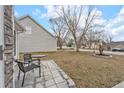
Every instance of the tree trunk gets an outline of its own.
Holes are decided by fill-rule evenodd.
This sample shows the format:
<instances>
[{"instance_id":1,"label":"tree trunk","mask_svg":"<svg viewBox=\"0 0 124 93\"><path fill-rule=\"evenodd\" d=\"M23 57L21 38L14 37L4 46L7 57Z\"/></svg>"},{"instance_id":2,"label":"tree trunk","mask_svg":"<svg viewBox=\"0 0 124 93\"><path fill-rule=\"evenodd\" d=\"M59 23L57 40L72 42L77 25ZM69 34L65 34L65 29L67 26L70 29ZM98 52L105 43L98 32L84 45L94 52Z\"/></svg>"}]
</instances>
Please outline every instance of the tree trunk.
<instances>
[{"instance_id":1,"label":"tree trunk","mask_svg":"<svg viewBox=\"0 0 124 93\"><path fill-rule=\"evenodd\" d=\"M80 48L79 44L76 42L75 46L76 44L76 52L79 52L79 48Z\"/></svg>"},{"instance_id":2,"label":"tree trunk","mask_svg":"<svg viewBox=\"0 0 124 93\"><path fill-rule=\"evenodd\" d=\"M80 45L78 41L77 40L76 36L74 35L73 35L76 48L76 52L79 52Z\"/></svg>"},{"instance_id":3,"label":"tree trunk","mask_svg":"<svg viewBox=\"0 0 124 93\"><path fill-rule=\"evenodd\" d=\"M79 47L76 47L76 52L79 52Z\"/></svg>"},{"instance_id":4,"label":"tree trunk","mask_svg":"<svg viewBox=\"0 0 124 93\"><path fill-rule=\"evenodd\" d=\"M103 56L103 49L101 49L99 51L101 56L102 54Z\"/></svg>"},{"instance_id":5,"label":"tree trunk","mask_svg":"<svg viewBox=\"0 0 124 93\"><path fill-rule=\"evenodd\" d=\"M103 49L104 51L103 45L99 45L99 49L100 55L103 55Z\"/></svg>"},{"instance_id":6,"label":"tree trunk","mask_svg":"<svg viewBox=\"0 0 124 93\"><path fill-rule=\"evenodd\" d=\"M91 49L91 45L89 45L89 49Z\"/></svg>"},{"instance_id":7,"label":"tree trunk","mask_svg":"<svg viewBox=\"0 0 124 93\"><path fill-rule=\"evenodd\" d=\"M58 45L59 49L62 49L62 45L61 38L58 38Z\"/></svg>"},{"instance_id":8,"label":"tree trunk","mask_svg":"<svg viewBox=\"0 0 124 93\"><path fill-rule=\"evenodd\" d=\"M59 47L61 50L62 48L62 44L60 42Z\"/></svg>"}]
</instances>

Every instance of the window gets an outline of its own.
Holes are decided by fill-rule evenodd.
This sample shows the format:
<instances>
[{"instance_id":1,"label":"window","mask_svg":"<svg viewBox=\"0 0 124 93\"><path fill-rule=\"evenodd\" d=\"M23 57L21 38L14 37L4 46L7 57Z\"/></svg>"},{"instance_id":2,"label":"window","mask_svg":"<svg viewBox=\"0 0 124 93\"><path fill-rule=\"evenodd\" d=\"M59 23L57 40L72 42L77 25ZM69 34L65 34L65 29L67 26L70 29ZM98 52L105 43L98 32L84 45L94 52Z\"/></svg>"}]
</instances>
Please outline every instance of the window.
<instances>
[{"instance_id":1,"label":"window","mask_svg":"<svg viewBox=\"0 0 124 93\"><path fill-rule=\"evenodd\" d=\"M25 30L26 29L25 35L26 34L32 34L32 30L30 26L26 26Z\"/></svg>"}]
</instances>

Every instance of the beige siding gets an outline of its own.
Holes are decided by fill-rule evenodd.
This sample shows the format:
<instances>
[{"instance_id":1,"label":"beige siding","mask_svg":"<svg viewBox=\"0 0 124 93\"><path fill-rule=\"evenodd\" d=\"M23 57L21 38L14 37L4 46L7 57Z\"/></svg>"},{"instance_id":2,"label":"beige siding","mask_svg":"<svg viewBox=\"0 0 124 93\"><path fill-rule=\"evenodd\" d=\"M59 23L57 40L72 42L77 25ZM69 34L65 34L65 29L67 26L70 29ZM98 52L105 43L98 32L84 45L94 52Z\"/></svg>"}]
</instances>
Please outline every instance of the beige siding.
<instances>
[{"instance_id":1,"label":"beige siding","mask_svg":"<svg viewBox=\"0 0 124 93\"><path fill-rule=\"evenodd\" d=\"M24 27L29 26L27 27L31 27L32 31L32 32L31 34L21 33L19 36L19 51L22 52L31 52L46 51L56 51L57 49L57 42L55 38L53 37L47 32L33 21L28 17L24 19L19 21L20 25L22 25Z\"/></svg>"}]
</instances>

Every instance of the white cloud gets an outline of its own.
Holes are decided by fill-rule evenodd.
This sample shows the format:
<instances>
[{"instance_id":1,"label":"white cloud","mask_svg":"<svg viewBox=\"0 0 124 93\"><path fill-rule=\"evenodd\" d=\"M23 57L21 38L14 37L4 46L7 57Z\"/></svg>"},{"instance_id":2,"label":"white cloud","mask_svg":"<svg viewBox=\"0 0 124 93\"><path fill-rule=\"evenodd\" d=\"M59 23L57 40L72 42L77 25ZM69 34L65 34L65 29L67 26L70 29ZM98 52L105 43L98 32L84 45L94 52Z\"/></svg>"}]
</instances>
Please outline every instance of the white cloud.
<instances>
[{"instance_id":1,"label":"white cloud","mask_svg":"<svg viewBox=\"0 0 124 93\"><path fill-rule=\"evenodd\" d=\"M107 32L113 35L113 37L119 36L122 31L123 33L124 27L124 7L122 7L122 9L118 12L120 13L117 13L116 17L112 19L111 18L109 22L106 26L106 30L109 31Z\"/></svg>"},{"instance_id":2,"label":"white cloud","mask_svg":"<svg viewBox=\"0 0 124 93\"><path fill-rule=\"evenodd\" d=\"M44 13L39 9L35 9L32 13L33 15L38 16L38 18L42 19L45 18L54 18L58 17L58 14L55 12L59 10L60 6L47 5L49 6L44 6L44 9L46 9L46 12Z\"/></svg>"},{"instance_id":3,"label":"white cloud","mask_svg":"<svg viewBox=\"0 0 124 93\"><path fill-rule=\"evenodd\" d=\"M59 16L57 13L57 11L59 11L61 6L54 6L50 5L52 6L48 5L50 6L44 6L44 7L47 11L45 15L47 15L48 18L55 18Z\"/></svg>"},{"instance_id":4,"label":"white cloud","mask_svg":"<svg viewBox=\"0 0 124 93\"><path fill-rule=\"evenodd\" d=\"M103 12L97 9L93 10L97 12L95 12L96 18L95 17L94 22L95 24L104 25L107 23L107 20L102 18L103 13L101 13Z\"/></svg>"},{"instance_id":5,"label":"white cloud","mask_svg":"<svg viewBox=\"0 0 124 93\"><path fill-rule=\"evenodd\" d=\"M96 13L95 14L95 16L100 17L102 16L102 11L101 11L96 8L92 11L92 14Z\"/></svg>"},{"instance_id":6,"label":"white cloud","mask_svg":"<svg viewBox=\"0 0 124 93\"><path fill-rule=\"evenodd\" d=\"M40 9L35 9L32 13L33 15L39 17L37 18L42 19L48 16L47 15L47 14L42 12Z\"/></svg>"},{"instance_id":7,"label":"white cloud","mask_svg":"<svg viewBox=\"0 0 124 93\"><path fill-rule=\"evenodd\" d=\"M47 17L47 14L46 13L42 13L39 18L42 18L40 19Z\"/></svg>"},{"instance_id":8,"label":"white cloud","mask_svg":"<svg viewBox=\"0 0 124 93\"><path fill-rule=\"evenodd\" d=\"M36 9L31 13L36 16L37 16L41 14L41 10L40 9Z\"/></svg>"},{"instance_id":9,"label":"white cloud","mask_svg":"<svg viewBox=\"0 0 124 93\"><path fill-rule=\"evenodd\" d=\"M119 15L124 15L124 6L123 6L119 13Z\"/></svg>"},{"instance_id":10,"label":"white cloud","mask_svg":"<svg viewBox=\"0 0 124 93\"><path fill-rule=\"evenodd\" d=\"M99 19L95 19L94 22L96 24L102 25L106 24L106 20L102 18L97 18Z\"/></svg>"},{"instance_id":11,"label":"white cloud","mask_svg":"<svg viewBox=\"0 0 124 93\"><path fill-rule=\"evenodd\" d=\"M120 26L116 28L113 28L112 30L112 34L115 35L120 35L118 34L124 30L124 25Z\"/></svg>"}]
</instances>

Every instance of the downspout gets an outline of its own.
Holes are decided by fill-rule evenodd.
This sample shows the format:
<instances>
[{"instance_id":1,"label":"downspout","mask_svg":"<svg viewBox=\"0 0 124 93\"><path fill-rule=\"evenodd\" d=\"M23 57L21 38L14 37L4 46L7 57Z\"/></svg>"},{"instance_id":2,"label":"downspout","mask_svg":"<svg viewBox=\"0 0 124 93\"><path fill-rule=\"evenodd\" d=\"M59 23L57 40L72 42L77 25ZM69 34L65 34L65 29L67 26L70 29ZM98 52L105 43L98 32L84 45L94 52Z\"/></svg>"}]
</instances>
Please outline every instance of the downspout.
<instances>
[{"instance_id":1,"label":"downspout","mask_svg":"<svg viewBox=\"0 0 124 93\"><path fill-rule=\"evenodd\" d=\"M19 58L19 35L18 37L19 33L17 31L16 33L16 56L18 60Z\"/></svg>"},{"instance_id":2,"label":"downspout","mask_svg":"<svg viewBox=\"0 0 124 93\"><path fill-rule=\"evenodd\" d=\"M13 34L13 36L16 36L14 34L15 29L14 16L14 8L12 6L12 24L13 28L12 26ZM15 88L15 64L13 60L13 72L14 70L13 75L13 88ZM13 45L13 57L15 57L14 54L15 50L14 52L15 45ZM14 40L16 39L13 39L13 44L16 44L14 43L15 41ZM16 37L12 37L14 38Z\"/></svg>"},{"instance_id":3,"label":"downspout","mask_svg":"<svg viewBox=\"0 0 124 93\"><path fill-rule=\"evenodd\" d=\"M1 48L2 52L1 54L3 57L0 61L0 88L4 88L5 86L4 80L5 76L4 71L4 56L3 52L4 46L4 7L2 4L0 7L0 46L2 46L2 50Z\"/></svg>"}]
</instances>

